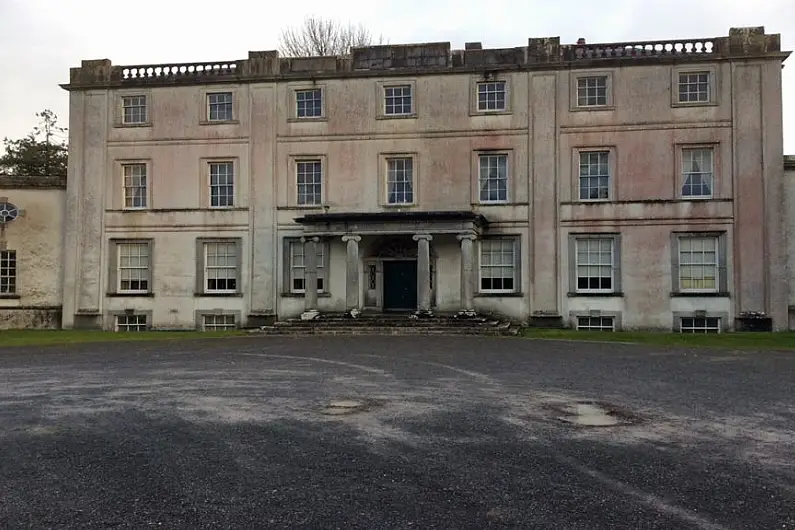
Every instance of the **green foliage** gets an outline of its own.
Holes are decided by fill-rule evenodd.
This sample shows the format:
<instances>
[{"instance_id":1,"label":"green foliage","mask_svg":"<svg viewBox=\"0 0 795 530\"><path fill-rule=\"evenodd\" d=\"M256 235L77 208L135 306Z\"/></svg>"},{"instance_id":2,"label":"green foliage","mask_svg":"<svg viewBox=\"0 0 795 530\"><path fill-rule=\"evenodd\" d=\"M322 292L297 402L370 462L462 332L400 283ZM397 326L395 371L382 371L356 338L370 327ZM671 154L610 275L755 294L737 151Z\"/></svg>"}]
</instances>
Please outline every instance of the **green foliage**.
<instances>
[{"instance_id":1,"label":"green foliage","mask_svg":"<svg viewBox=\"0 0 795 530\"><path fill-rule=\"evenodd\" d=\"M66 176L68 152L66 141L66 133L67 129L58 125L56 114L49 109L35 114L40 123L27 135L21 139L13 140L6 137L3 141L5 152L0 158L0 174L27 176Z\"/></svg>"}]
</instances>

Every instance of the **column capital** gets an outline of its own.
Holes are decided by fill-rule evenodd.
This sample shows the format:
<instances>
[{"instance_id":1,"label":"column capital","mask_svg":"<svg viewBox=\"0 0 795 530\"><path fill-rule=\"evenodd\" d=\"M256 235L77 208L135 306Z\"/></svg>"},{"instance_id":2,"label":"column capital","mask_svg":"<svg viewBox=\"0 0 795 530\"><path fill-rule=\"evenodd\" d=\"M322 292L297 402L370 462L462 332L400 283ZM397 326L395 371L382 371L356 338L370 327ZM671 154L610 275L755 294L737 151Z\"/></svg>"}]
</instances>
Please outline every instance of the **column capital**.
<instances>
[{"instance_id":1,"label":"column capital","mask_svg":"<svg viewBox=\"0 0 795 530\"><path fill-rule=\"evenodd\" d=\"M357 243L361 241L362 237L358 235L345 235L343 236L342 237L342 241L347 243L349 241L353 241L357 242Z\"/></svg>"},{"instance_id":2,"label":"column capital","mask_svg":"<svg viewBox=\"0 0 795 530\"><path fill-rule=\"evenodd\" d=\"M411 238L415 241L422 241L420 240L430 241L433 239L432 235L428 234L416 234Z\"/></svg>"},{"instance_id":3,"label":"column capital","mask_svg":"<svg viewBox=\"0 0 795 530\"><path fill-rule=\"evenodd\" d=\"M456 237L458 241L467 240L473 241L477 239L477 234L473 233L465 233L463 234L458 234Z\"/></svg>"},{"instance_id":4,"label":"column capital","mask_svg":"<svg viewBox=\"0 0 795 530\"><path fill-rule=\"evenodd\" d=\"M312 236L308 237L304 236L305 237L301 237L301 242L305 243L309 241L311 241L315 243L318 243L320 240L320 238L316 236Z\"/></svg>"}]
</instances>

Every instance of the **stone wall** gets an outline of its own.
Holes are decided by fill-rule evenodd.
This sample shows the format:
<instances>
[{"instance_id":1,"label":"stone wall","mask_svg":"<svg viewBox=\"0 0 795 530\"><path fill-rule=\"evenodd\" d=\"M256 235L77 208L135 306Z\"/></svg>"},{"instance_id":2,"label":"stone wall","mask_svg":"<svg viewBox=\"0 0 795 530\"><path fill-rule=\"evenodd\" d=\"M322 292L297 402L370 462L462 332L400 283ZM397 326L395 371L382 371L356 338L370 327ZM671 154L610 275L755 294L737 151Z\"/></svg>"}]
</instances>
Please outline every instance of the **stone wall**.
<instances>
[{"instance_id":1,"label":"stone wall","mask_svg":"<svg viewBox=\"0 0 795 530\"><path fill-rule=\"evenodd\" d=\"M40 176L0 176L0 202L12 203L19 211L17 218L0 226L0 249L15 251L16 259L16 288L14 293L0 293L0 329L57 328L61 326L63 233L65 218L65 191L66 179L62 177Z\"/></svg>"}]
</instances>

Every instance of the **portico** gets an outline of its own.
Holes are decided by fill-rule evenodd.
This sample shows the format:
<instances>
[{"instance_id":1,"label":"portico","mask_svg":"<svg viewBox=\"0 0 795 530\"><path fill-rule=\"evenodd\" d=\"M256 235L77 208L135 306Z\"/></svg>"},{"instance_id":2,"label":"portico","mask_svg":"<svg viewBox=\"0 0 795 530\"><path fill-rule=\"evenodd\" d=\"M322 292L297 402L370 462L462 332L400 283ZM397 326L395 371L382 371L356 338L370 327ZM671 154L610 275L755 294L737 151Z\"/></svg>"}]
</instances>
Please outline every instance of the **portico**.
<instances>
[{"instance_id":1,"label":"portico","mask_svg":"<svg viewBox=\"0 0 795 530\"><path fill-rule=\"evenodd\" d=\"M483 215L465 211L448 212L395 212L311 214L295 220L304 227L304 274L306 285L315 285L317 281L317 245L334 243L340 240L345 246L345 273L344 298L345 310L410 311L420 316L432 314L441 299L449 302L457 298L456 311L474 315L475 272L477 267L473 243L488 224ZM304 298L304 315L316 315L318 310L317 292L308 288ZM460 281L456 292L452 292L449 279L456 276ZM338 285L328 286L335 296L342 296ZM456 275L449 268L454 260L460 273ZM440 278L440 263L445 273Z\"/></svg>"}]
</instances>

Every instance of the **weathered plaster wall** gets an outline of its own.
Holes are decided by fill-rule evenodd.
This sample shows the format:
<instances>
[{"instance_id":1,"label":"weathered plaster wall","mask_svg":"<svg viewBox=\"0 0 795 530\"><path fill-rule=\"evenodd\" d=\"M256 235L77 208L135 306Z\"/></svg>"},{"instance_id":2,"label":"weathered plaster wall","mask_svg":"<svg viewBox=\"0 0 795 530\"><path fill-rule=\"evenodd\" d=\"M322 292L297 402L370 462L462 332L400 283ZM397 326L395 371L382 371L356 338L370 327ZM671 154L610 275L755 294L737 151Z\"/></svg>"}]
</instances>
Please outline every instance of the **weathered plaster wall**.
<instances>
[{"instance_id":1,"label":"weathered plaster wall","mask_svg":"<svg viewBox=\"0 0 795 530\"><path fill-rule=\"evenodd\" d=\"M19 217L0 228L0 246L4 241L6 250L15 250L17 261L16 293L12 295L0 295L0 329L41 328L55 328L60 327L62 291L61 287L65 205L64 179L55 177L0 177L0 195L23 211Z\"/></svg>"},{"instance_id":2,"label":"weathered plaster wall","mask_svg":"<svg viewBox=\"0 0 795 530\"><path fill-rule=\"evenodd\" d=\"M788 259L788 268L789 300L788 304L789 320L789 330L795 330L795 155L787 155L784 161L784 171L787 237Z\"/></svg>"}]
</instances>

